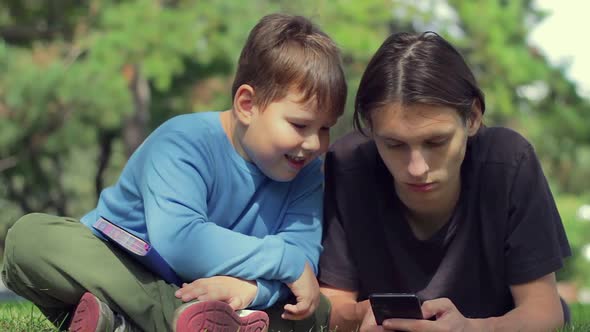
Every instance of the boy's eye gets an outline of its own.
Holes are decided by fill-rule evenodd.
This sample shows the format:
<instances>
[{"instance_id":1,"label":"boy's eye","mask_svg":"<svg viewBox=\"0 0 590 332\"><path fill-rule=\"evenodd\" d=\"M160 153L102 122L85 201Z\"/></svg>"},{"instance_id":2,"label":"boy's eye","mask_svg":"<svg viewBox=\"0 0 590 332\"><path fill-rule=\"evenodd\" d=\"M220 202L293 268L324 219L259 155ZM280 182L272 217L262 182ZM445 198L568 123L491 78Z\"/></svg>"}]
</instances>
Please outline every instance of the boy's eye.
<instances>
[{"instance_id":1,"label":"boy's eye","mask_svg":"<svg viewBox=\"0 0 590 332\"><path fill-rule=\"evenodd\" d=\"M306 126L307 125L299 124L291 122L290 124L294 127L298 129L304 129Z\"/></svg>"}]
</instances>

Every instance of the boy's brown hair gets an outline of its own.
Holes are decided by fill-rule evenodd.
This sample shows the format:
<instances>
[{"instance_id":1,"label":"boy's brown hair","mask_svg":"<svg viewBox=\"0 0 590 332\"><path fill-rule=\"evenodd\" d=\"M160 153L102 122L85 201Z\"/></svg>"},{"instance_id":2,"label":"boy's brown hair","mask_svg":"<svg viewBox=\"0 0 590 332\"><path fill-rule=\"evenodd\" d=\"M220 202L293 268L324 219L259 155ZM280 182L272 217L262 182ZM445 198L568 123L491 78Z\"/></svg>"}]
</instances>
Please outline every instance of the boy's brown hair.
<instances>
[{"instance_id":1,"label":"boy's brown hair","mask_svg":"<svg viewBox=\"0 0 590 332\"><path fill-rule=\"evenodd\" d=\"M254 88L254 103L263 110L270 103L286 96L290 89L294 88L303 95L302 102L314 101L318 110L327 110L339 114L343 112L346 100L347 88L341 62L339 49L331 38L305 17L280 14L273 14L263 17L250 33L239 59L236 75L232 87L232 99L242 84L248 84Z\"/></svg>"}]
</instances>

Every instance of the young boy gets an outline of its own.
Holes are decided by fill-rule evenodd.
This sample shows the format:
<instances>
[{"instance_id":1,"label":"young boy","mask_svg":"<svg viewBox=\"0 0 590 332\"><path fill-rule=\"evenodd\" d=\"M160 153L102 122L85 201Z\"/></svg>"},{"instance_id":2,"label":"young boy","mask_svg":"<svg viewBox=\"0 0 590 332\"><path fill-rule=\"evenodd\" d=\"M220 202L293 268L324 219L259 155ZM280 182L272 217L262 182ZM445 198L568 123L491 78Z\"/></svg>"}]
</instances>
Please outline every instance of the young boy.
<instances>
[{"instance_id":1,"label":"young boy","mask_svg":"<svg viewBox=\"0 0 590 332\"><path fill-rule=\"evenodd\" d=\"M232 89L233 105L229 111L182 115L168 121L154 131L130 158L116 184L102 191L96 208L79 220L32 213L18 220L7 234L3 278L8 287L37 305L52 322L59 324L74 310L69 326L72 331L104 331L141 329L147 331L219 331L223 330L258 331L268 328L268 316L262 311L233 312L243 308L265 309L293 294L297 304L285 304L281 318L298 321L312 314L319 302L319 287L315 277L321 246L322 176L320 156L329 145L329 131L343 111L346 97L346 86L337 47L328 36L303 17L274 14L264 17L252 30L242 51ZM184 282L181 288L166 282L140 264L128 253L99 238L93 226L102 217L151 244Z\"/></svg>"}]
</instances>

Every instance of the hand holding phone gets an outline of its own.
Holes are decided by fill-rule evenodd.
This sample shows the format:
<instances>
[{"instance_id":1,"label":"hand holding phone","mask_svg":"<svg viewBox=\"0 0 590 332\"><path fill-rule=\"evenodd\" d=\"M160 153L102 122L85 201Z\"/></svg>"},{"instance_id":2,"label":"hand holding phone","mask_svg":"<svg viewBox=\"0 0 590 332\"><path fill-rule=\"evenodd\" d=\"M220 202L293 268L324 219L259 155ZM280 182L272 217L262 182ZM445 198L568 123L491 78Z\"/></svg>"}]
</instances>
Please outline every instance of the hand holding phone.
<instances>
[{"instance_id":1,"label":"hand holding phone","mask_svg":"<svg viewBox=\"0 0 590 332\"><path fill-rule=\"evenodd\" d=\"M378 325L381 325L385 319L394 318L419 319L424 319L422 314L420 301L415 294L399 293L374 293L369 296L371 307Z\"/></svg>"}]
</instances>

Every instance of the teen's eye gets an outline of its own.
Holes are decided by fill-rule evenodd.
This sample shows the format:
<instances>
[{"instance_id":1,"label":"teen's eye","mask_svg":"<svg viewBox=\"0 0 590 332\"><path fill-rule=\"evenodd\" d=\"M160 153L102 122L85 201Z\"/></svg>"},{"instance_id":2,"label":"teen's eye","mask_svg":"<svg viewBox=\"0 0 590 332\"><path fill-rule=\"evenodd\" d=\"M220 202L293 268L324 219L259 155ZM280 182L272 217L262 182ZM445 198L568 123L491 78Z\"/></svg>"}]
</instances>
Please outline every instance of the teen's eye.
<instances>
[{"instance_id":1,"label":"teen's eye","mask_svg":"<svg viewBox=\"0 0 590 332\"><path fill-rule=\"evenodd\" d=\"M306 125L294 123L292 121L290 124L294 127L298 129L302 129L306 128Z\"/></svg>"},{"instance_id":2,"label":"teen's eye","mask_svg":"<svg viewBox=\"0 0 590 332\"><path fill-rule=\"evenodd\" d=\"M402 147L403 147L403 143L385 143L385 147L389 149L398 149Z\"/></svg>"},{"instance_id":3,"label":"teen's eye","mask_svg":"<svg viewBox=\"0 0 590 332\"><path fill-rule=\"evenodd\" d=\"M448 141L447 139L440 139L442 140L427 141L426 144L427 146L434 147L440 147L445 145Z\"/></svg>"},{"instance_id":4,"label":"teen's eye","mask_svg":"<svg viewBox=\"0 0 590 332\"><path fill-rule=\"evenodd\" d=\"M330 131L331 128L329 127L321 127L321 131Z\"/></svg>"}]
</instances>

